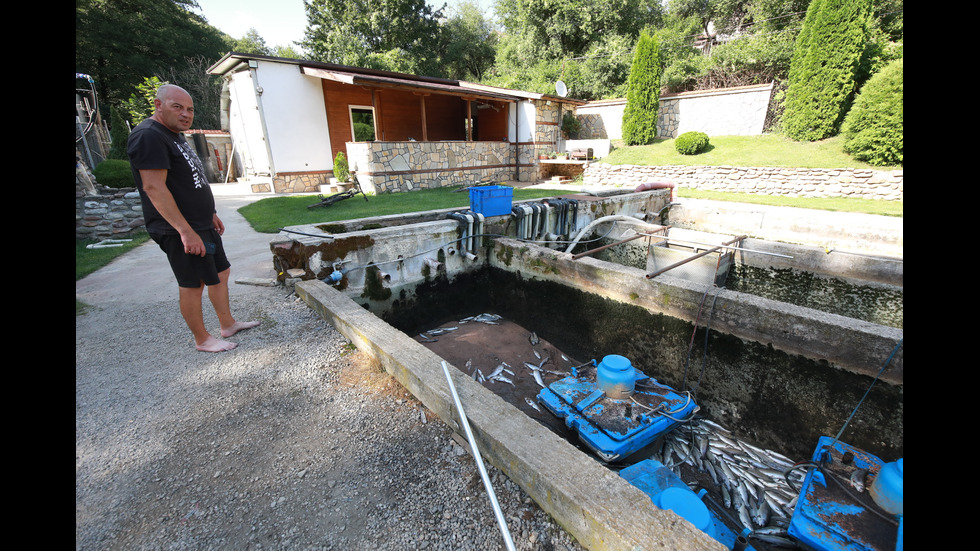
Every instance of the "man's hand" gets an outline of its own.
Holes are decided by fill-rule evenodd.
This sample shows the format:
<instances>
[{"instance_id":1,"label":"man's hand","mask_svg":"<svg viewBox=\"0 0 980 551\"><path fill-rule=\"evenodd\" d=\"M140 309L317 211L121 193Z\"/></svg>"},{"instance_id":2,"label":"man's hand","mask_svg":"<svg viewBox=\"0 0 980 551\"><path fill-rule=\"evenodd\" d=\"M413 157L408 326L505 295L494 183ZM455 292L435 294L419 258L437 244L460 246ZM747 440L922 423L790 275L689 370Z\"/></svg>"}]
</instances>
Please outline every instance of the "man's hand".
<instances>
[{"instance_id":1,"label":"man's hand","mask_svg":"<svg viewBox=\"0 0 980 551\"><path fill-rule=\"evenodd\" d=\"M217 215L216 212L213 216L213 223L215 228L219 235L223 235L225 228L223 223Z\"/></svg>"},{"instance_id":2,"label":"man's hand","mask_svg":"<svg viewBox=\"0 0 980 551\"><path fill-rule=\"evenodd\" d=\"M186 254L194 255L203 257L206 256L206 249L200 236L195 231L189 231L191 232L181 234L181 239L184 246L184 250Z\"/></svg>"}]
</instances>

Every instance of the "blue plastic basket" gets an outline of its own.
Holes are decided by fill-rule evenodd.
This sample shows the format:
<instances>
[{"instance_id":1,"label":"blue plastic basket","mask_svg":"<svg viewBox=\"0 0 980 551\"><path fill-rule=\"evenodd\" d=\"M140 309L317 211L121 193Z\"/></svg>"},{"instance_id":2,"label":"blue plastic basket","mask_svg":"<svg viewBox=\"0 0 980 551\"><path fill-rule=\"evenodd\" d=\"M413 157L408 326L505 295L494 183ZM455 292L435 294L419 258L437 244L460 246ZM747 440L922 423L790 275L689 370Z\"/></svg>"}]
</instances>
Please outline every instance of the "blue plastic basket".
<instances>
[{"instance_id":1,"label":"blue plastic basket","mask_svg":"<svg viewBox=\"0 0 980 551\"><path fill-rule=\"evenodd\" d=\"M481 214L484 216L498 216L510 214L512 208L513 188L506 186L495 186L482 186L470 188L470 207L473 212Z\"/></svg>"}]
</instances>

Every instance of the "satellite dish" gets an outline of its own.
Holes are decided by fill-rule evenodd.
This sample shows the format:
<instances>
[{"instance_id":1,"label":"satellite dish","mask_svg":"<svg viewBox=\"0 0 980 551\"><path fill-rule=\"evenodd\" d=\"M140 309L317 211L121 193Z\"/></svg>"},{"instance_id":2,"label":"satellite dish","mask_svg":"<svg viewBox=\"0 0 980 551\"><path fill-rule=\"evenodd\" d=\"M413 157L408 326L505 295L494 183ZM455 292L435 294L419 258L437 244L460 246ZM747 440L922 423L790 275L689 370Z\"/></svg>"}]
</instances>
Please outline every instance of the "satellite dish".
<instances>
[{"instance_id":1,"label":"satellite dish","mask_svg":"<svg viewBox=\"0 0 980 551\"><path fill-rule=\"evenodd\" d=\"M555 85L556 91L559 96L563 97L567 96L568 91L566 86L564 82L560 80L558 80Z\"/></svg>"}]
</instances>

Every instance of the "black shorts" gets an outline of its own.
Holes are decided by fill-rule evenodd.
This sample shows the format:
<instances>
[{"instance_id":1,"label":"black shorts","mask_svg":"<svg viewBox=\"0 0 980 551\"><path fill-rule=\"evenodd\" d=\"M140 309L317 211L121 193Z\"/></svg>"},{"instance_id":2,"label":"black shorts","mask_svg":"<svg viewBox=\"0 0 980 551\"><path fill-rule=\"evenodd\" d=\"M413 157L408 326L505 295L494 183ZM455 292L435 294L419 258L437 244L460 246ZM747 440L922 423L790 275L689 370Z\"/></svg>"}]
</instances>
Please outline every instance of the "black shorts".
<instances>
[{"instance_id":1,"label":"black shorts","mask_svg":"<svg viewBox=\"0 0 980 551\"><path fill-rule=\"evenodd\" d=\"M222 244L221 237L215 229L198 232L209 251L204 257L184 253L184 246L179 234L150 234L151 238L155 241L166 254L179 286L189 288L199 288L202 282L206 285L215 285L220 282L219 273L230 268L230 263L227 258ZM213 253L209 249L211 243L215 244Z\"/></svg>"}]
</instances>

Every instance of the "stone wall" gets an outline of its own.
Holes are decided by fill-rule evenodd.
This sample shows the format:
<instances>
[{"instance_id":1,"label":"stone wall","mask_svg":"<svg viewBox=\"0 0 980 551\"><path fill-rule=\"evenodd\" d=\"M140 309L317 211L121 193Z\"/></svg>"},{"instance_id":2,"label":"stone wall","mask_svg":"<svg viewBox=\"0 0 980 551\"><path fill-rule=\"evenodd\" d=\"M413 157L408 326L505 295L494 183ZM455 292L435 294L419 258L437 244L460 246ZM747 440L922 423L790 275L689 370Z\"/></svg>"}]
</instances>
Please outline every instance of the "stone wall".
<instances>
[{"instance_id":1,"label":"stone wall","mask_svg":"<svg viewBox=\"0 0 980 551\"><path fill-rule=\"evenodd\" d=\"M434 188L463 184L470 185L483 181L501 181L514 179L515 171L514 145L501 141L487 142L455 141L427 142L375 142L348 142L347 148L351 170L366 193L385 193ZM521 145L521 165L530 165L530 148Z\"/></svg>"},{"instance_id":2,"label":"stone wall","mask_svg":"<svg viewBox=\"0 0 980 551\"><path fill-rule=\"evenodd\" d=\"M625 187L634 187L642 183L660 181L671 181L682 187L713 191L743 193L793 197L844 197L880 200L903 201L903 170L885 171L849 168L827 169L714 166L658 166L612 165L604 163L592 163L585 168L583 179L585 185L613 185Z\"/></svg>"},{"instance_id":3,"label":"stone wall","mask_svg":"<svg viewBox=\"0 0 980 551\"><path fill-rule=\"evenodd\" d=\"M87 195L76 191L76 239L126 239L145 228L140 198L135 188L116 189L101 188L98 195Z\"/></svg>"}]
</instances>

